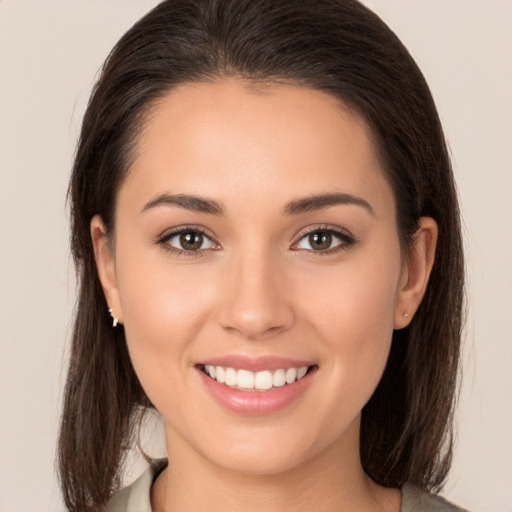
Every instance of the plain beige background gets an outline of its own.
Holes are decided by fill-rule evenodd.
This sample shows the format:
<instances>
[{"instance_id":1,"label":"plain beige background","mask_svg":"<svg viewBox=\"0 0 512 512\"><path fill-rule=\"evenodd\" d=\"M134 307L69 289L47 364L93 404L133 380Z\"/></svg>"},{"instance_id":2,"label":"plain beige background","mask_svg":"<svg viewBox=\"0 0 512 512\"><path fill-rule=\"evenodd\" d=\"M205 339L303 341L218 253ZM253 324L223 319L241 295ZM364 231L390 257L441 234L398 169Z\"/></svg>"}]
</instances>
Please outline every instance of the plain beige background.
<instances>
[{"instance_id":1,"label":"plain beige background","mask_svg":"<svg viewBox=\"0 0 512 512\"><path fill-rule=\"evenodd\" d=\"M65 195L80 120L96 73L113 44L132 23L157 2L153 0L0 0L0 512L63 511L53 467L71 313L74 301L73 269L69 258ZM398 34L419 63L434 93L452 152L465 224L468 267L469 315L465 339L465 377L458 416L458 442L454 469L443 494L474 512L512 512L512 227L512 2L508 0L366 0ZM149 430L155 456L161 452L161 443L152 436ZM138 473L141 463L136 461L130 475Z\"/></svg>"}]
</instances>

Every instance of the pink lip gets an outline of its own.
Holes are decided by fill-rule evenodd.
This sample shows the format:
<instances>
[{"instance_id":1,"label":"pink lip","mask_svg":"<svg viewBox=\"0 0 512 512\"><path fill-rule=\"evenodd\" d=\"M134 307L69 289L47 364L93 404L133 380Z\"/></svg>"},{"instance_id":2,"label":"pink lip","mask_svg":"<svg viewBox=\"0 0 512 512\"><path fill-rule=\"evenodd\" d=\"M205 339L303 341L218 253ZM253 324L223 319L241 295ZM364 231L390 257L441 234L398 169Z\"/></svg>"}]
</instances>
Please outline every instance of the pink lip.
<instances>
[{"instance_id":1,"label":"pink lip","mask_svg":"<svg viewBox=\"0 0 512 512\"><path fill-rule=\"evenodd\" d=\"M315 374L318 367L314 366L303 378L291 384L287 384L281 387L272 389L267 391L246 391L234 389L211 378L198 366L197 371L206 388L213 397L220 405L233 412L240 414L254 416L274 413L285 408L300 398L309 386ZM217 366L224 366L221 363ZM283 368L283 366L278 366L278 368Z\"/></svg>"},{"instance_id":2,"label":"pink lip","mask_svg":"<svg viewBox=\"0 0 512 512\"><path fill-rule=\"evenodd\" d=\"M311 366L316 363L310 361L298 360L294 360L287 358L273 356L253 357L238 354L236 355L230 355L221 357L211 358L200 362L199 365L208 365L234 368L235 369L244 369L255 372L259 371L268 370L273 371L279 369L298 368L306 366Z\"/></svg>"}]
</instances>

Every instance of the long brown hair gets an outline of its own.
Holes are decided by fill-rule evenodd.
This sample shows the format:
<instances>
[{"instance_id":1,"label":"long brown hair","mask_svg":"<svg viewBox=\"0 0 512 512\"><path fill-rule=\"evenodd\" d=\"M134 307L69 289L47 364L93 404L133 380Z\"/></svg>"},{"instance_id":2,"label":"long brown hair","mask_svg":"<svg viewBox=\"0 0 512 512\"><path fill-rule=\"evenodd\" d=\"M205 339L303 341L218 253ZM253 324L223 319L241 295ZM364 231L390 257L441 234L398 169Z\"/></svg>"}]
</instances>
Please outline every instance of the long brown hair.
<instances>
[{"instance_id":1,"label":"long brown hair","mask_svg":"<svg viewBox=\"0 0 512 512\"><path fill-rule=\"evenodd\" d=\"M96 270L89 228L91 217L100 213L108 231L113 230L116 195L129 169L138 137L154 103L179 84L234 76L255 82L285 81L332 94L365 120L370 129L385 173L394 192L397 205L397 229L404 248L409 247L421 216L432 216L440 226L436 259L424 300L408 328L394 332L389 360L380 384L362 413L361 452L363 468L380 485L399 487L408 481L430 491L440 490L450 465L452 449L452 416L456 389L462 319L464 270L458 205L449 156L436 108L420 70L395 34L373 13L355 0L164 0L124 34L107 59L94 90L84 118L69 189L72 226L71 245L80 285L58 450L58 463L65 503L70 511L80 511L105 502L119 486L124 457L137 435L138 413L150 405L131 364L122 327L113 330Z\"/></svg>"}]
</instances>

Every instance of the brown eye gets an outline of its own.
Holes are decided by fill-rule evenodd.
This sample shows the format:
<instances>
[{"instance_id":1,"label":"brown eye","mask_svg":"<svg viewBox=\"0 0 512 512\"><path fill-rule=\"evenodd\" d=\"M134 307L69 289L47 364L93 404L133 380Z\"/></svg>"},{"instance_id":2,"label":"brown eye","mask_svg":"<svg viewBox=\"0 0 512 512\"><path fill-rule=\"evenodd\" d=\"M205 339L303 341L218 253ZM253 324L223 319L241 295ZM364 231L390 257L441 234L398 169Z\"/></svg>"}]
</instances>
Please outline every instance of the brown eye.
<instances>
[{"instance_id":1,"label":"brown eye","mask_svg":"<svg viewBox=\"0 0 512 512\"><path fill-rule=\"evenodd\" d=\"M347 249L355 243L354 238L350 235L343 231L334 229L316 229L302 236L298 243L293 246L292 249L297 250L304 250L313 252L329 254L338 250L342 250Z\"/></svg>"},{"instance_id":2,"label":"brown eye","mask_svg":"<svg viewBox=\"0 0 512 512\"><path fill-rule=\"evenodd\" d=\"M326 250L331 248L332 241L333 237L332 234L326 231L318 231L309 235L309 244L313 250Z\"/></svg>"},{"instance_id":3,"label":"brown eye","mask_svg":"<svg viewBox=\"0 0 512 512\"><path fill-rule=\"evenodd\" d=\"M193 253L201 254L203 250L215 249L219 248L208 236L201 231L196 229L184 229L164 236L159 242L172 252Z\"/></svg>"},{"instance_id":4,"label":"brown eye","mask_svg":"<svg viewBox=\"0 0 512 512\"><path fill-rule=\"evenodd\" d=\"M203 243L204 235L199 232L191 231L180 234L179 239L180 245L183 250L191 251L195 251L201 249Z\"/></svg>"}]
</instances>

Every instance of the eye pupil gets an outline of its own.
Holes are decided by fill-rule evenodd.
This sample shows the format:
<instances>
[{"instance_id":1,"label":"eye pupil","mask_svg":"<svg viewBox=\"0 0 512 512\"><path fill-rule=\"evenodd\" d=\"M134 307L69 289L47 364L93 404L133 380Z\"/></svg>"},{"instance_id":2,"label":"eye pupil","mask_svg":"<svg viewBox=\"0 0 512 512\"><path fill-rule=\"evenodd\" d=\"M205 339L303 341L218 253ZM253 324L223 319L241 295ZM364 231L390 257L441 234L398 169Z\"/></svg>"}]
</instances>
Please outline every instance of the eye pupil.
<instances>
[{"instance_id":1,"label":"eye pupil","mask_svg":"<svg viewBox=\"0 0 512 512\"><path fill-rule=\"evenodd\" d=\"M332 243L332 234L328 232L324 231L318 231L309 235L309 243L313 249L321 250L325 250L330 248Z\"/></svg>"},{"instance_id":2,"label":"eye pupil","mask_svg":"<svg viewBox=\"0 0 512 512\"><path fill-rule=\"evenodd\" d=\"M203 234L196 232L188 232L180 234L180 243L181 247L185 250L199 250L203 243Z\"/></svg>"}]
</instances>

